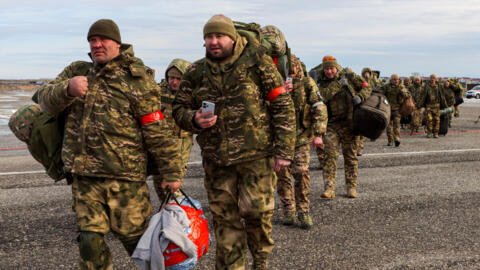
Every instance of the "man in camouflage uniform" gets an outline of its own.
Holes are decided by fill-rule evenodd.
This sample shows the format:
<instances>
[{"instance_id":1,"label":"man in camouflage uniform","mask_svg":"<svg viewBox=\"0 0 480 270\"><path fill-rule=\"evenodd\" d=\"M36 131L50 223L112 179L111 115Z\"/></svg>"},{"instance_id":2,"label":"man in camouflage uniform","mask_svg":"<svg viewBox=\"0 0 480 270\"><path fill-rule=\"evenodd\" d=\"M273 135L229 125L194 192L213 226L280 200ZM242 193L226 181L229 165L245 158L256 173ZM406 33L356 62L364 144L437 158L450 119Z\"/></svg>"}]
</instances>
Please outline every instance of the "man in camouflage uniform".
<instances>
[{"instance_id":1,"label":"man in camouflage uniform","mask_svg":"<svg viewBox=\"0 0 480 270\"><path fill-rule=\"evenodd\" d=\"M173 191L179 188L181 171L178 146L168 138L160 108L159 88L154 79L153 71L144 65L142 61L134 56L132 46L121 42L120 32L117 25L111 20L102 19L97 21L90 27L87 37L90 47L90 56L94 62L76 61L67 67L52 81L39 90L39 103L43 111L53 115L61 113L65 114L65 131L62 149L62 158L66 172L73 177L72 189L73 197L72 207L76 214L80 252L79 269L113 269L110 253L103 236L111 230L120 240L131 256L139 239L147 226L146 219L151 214L151 204L149 198L149 190L145 180L147 171L147 155L157 170L162 172L165 180L164 186L170 186Z\"/></svg>"},{"instance_id":2,"label":"man in camouflage uniform","mask_svg":"<svg viewBox=\"0 0 480 270\"><path fill-rule=\"evenodd\" d=\"M398 74L392 74L389 83L381 87L381 90L387 99L390 104L391 110L391 115L389 124L387 130L388 146L392 146L394 142L397 148L400 144L400 125L401 115L399 110L401 105L407 97L411 96L400 81Z\"/></svg>"},{"instance_id":3,"label":"man in camouflage uniform","mask_svg":"<svg viewBox=\"0 0 480 270\"><path fill-rule=\"evenodd\" d=\"M450 80L450 86L455 94L455 99L463 98L463 95L464 89L462 85L459 81L458 78L453 78L451 79ZM459 117L460 115L459 108L460 104L455 104L457 105L454 105L455 112L454 115L455 117Z\"/></svg>"},{"instance_id":4,"label":"man in camouflage uniform","mask_svg":"<svg viewBox=\"0 0 480 270\"><path fill-rule=\"evenodd\" d=\"M430 81L426 82L420 98L420 106L425 108L426 112L427 138L438 138L438 134L440 126L440 109L446 106L446 102L442 90L439 86L437 82L437 78L435 74L430 74Z\"/></svg>"},{"instance_id":5,"label":"man in camouflage uniform","mask_svg":"<svg viewBox=\"0 0 480 270\"><path fill-rule=\"evenodd\" d=\"M408 89L412 84L411 79L409 77L405 77L407 78L404 78L403 83L404 87Z\"/></svg>"},{"instance_id":6,"label":"man in camouflage uniform","mask_svg":"<svg viewBox=\"0 0 480 270\"><path fill-rule=\"evenodd\" d=\"M447 107L451 107L451 111L448 114L449 123L448 126L451 127L451 124L454 112L455 96L455 94L448 79L444 79L442 84L439 84L440 87L442 92L444 93L446 104Z\"/></svg>"},{"instance_id":7,"label":"man in camouflage uniform","mask_svg":"<svg viewBox=\"0 0 480 270\"><path fill-rule=\"evenodd\" d=\"M377 83L373 76L372 75L372 71L370 68L366 67L362 69L361 75L371 88L373 89L377 87ZM356 136L357 148L357 156L362 156L363 154L364 145L365 141L366 138L363 136Z\"/></svg>"},{"instance_id":8,"label":"man in camouflage uniform","mask_svg":"<svg viewBox=\"0 0 480 270\"><path fill-rule=\"evenodd\" d=\"M247 245L253 256L253 269L266 269L268 256L273 248L273 240L270 235L272 230L271 220L274 209L274 191L276 183L275 172L290 165L294 155L295 137L295 112L291 96L284 90L284 82L270 56L266 54L257 37L251 32L236 29L231 19L222 15L215 15L205 25L203 31L206 50L206 57L193 63L183 76L180 87L173 104L173 116L180 127L191 132L198 133L197 141L201 149L205 173L204 183L208 196L210 209L213 214L216 244L216 269L245 269ZM215 104L215 113L201 111L202 101L208 101Z\"/></svg>"},{"instance_id":9,"label":"man in camouflage uniform","mask_svg":"<svg viewBox=\"0 0 480 270\"><path fill-rule=\"evenodd\" d=\"M186 173L193 142L193 134L180 128L175 122L172 115L172 105L175 95L178 90L182 75L192 63L182 59L174 59L168 66L165 72L165 79L160 82L161 95L162 111L165 118L165 122L168 126L167 129L170 133L171 139L176 141L176 143L180 145L180 149L181 155L183 172L181 177L184 177ZM160 201L163 201L166 197L166 191L161 188L161 184L164 180L162 174L152 176L155 189ZM179 196L179 190L175 196Z\"/></svg>"},{"instance_id":10,"label":"man in camouflage uniform","mask_svg":"<svg viewBox=\"0 0 480 270\"><path fill-rule=\"evenodd\" d=\"M348 188L347 195L350 198L357 198L358 160L356 154L356 145L355 136L353 133L353 112L354 106L358 105L370 96L372 89L364 79L352 72L347 72L341 68L334 57L330 56L325 56L322 61L323 70L320 74L318 84L320 93L323 98L328 110L328 122L326 135L324 139L326 156L323 171L323 177L325 186L325 190L320 197L332 199L335 197L335 187L337 168L337 161L341 144L344 159L344 163L346 184Z\"/></svg>"},{"instance_id":11,"label":"man in camouflage uniform","mask_svg":"<svg viewBox=\"0 0 480 270\"><path fill-rule=\"evenodd\" d=\"M286 82L285 89L290 93L295 107L296 123L296 132L295 155L292 164L276 173L278 178L277 187L277 192L283 205L284 213L283 224L288 226L295 224L296 213L298 210L298 219L302 228L307 229L313 227L313 222L309 214L310 206L310 175L309 171L310 155L310 141L314 148L323 147L323 135L326 131L327 115L326 107L323 103L319 94L318 88L313 80L305 75L304 69L299 59L293 55L285 54L282 49L281 52L272 53L272 57L277 66L281 63L285 62L286 66L292 66L292 69L281 73L286 81L288 75L293 79ZM261 28L264 39L270 43L272 48L287 48L284 35L277 27L269 25ZM292 182L292 175L295 181L293 186ZM279 61L279 56L281 59L287 59L284 61ZM291 65L286 64L290 61Z\"/></svg>"},{"instance_id":12,"label":"man in camouflage uniform","mask_svg":"<svg viewBox=\"0 0 480 270\"><path fill-rule=\"evenodd\" d=\"M414 76L412 85L408 88L408 90L412 96L414 100L416 106L415 110L412 114L412 120L410 128L412 133L414 132L418 132L418 130L422 125L422 109L419 102L420 102L421 93L423 88L422 85L422 81L420 77L416 76Z\"/></svg>"}]
</instances>

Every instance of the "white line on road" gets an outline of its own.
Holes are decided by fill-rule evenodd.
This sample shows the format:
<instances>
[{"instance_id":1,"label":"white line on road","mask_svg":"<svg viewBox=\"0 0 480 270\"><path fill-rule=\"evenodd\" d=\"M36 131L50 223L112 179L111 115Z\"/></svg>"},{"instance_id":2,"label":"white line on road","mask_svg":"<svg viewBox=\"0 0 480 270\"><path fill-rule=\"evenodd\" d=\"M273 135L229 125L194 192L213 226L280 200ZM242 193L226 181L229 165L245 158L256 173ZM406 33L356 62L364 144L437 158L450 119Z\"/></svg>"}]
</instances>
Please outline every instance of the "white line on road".
<instances>
[{"instance_id":1,"label":"white line on road","mask_svg":"<svg viewBox=\"0 0 480 270\"><path fill-rule=\"evenodd\" d=\"M443 150L427 151L405 152L401 152L379 153L375 153L365 154L362 156L384 156L405 155L430 154L433 153L450 153L469 152L473 152L480 151L480 149L455 149L451 150ZM0 173L0 176L18 175L25 174L34 174L45 173L45 171L25 171L23 172L10 172ZM199 165L203 163L200 161L192 161L194 162L189 162L188 165Z\"/></svg>"}]
</instances>

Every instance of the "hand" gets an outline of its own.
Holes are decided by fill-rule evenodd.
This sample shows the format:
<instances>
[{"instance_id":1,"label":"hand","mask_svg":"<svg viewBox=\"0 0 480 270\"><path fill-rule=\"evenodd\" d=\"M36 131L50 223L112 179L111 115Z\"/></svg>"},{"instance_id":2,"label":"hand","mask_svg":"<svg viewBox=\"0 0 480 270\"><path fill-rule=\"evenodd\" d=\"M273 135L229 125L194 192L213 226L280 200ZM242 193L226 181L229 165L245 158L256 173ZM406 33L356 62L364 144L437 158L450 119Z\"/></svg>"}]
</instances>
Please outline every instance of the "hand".
<instances>
[{"instance_id":1,"label":"hand","mask_svg":"<svg viewBox=\"0 0 480 270\"><path fill-rule=\"evenodd\" d=\"M293 89L293 84L292 80L287 80L286 82L285 80L284 87L287 93L290 93Z\"/></svg>"},{"instance_id":2,"label":"hand","mask_svg":"<svg viewBox=\"0 0 480 270\"><path fill-rule=\"evenodd\" d=\"M208 112L202 113L202 108L200 108L195 114L195 123L201 128L208 128L212 126L216 123L217 117L216 115L210 118L206 118L206 117L214 114L213 112Z\"/></svg>"},{"instance_id":3,"label":"hand","mask_svg":"<svg viewBox=\"0 0 480 270\"><path fill-rule=\"evenodd\" d=\"M279 158L275 158L274 167L275 172L279 172L282 169L286 167L290 166L291 162L290 160L283 159Z\"/></svg>"},{"instance_id":4,"label":"hand","mask_svg":"<svg viewBox=\"0 0 480 270\"><path fill-rule=\"evenodd\" d=\"M344 77L341 79L340 80L340 84L343 86L348 86L348 79Z\"/></svg>"},{"instance_id":5,"label":"hand","mask_svg":"<svg viewBox=\"0 0 480 270\"><path fill-rule=\"evenodd\" d=\"M362 98L358 95L354 95L352 99L355 106L359 105L362 101Z\"/></svg>"},{"instance_id":6,"label":"hand","mask_svg":"<svg viewBox=\"0 0 480 270\"><path fill-rule=\"evenodd\" d=\"M68 95L72 96L73 97L80 97L85 96L88 89L88 82L87 77L83 76L76 76L72 78L71 78L68 85L67 91Z\"/></svg>"},{"instance_id":7,"label":"hand","mask_svg":"<svg viewBox=\"0 0 480 270\"><path fill-rule=\"evenodd\" d=\"M171 182L163 181L161 184L161 188L166 191L168 192L168 191L172 193L176 192L182 185L182 182L179 181L175 182Z\"/></svg>"},{"instance_id":8,"label":"hand","mask_svg":"<svg viewBox=\"0 0 480 270\"><path fill-rule=\"evenodd\" d=\"M314 137L312 143L312 147L315 148L322 148L324 145L322 137Z\"/></svg>"}]
</instances>

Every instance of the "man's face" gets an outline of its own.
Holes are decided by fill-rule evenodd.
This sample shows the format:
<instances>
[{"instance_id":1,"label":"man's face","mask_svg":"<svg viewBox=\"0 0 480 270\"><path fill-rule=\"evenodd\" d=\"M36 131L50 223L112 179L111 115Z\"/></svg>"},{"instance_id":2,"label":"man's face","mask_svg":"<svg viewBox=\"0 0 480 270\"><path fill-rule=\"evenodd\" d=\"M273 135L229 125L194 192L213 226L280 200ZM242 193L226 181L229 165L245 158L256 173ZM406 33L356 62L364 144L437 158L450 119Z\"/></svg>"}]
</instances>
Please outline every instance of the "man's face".
<instances>
[{"instance_id":1,"label":"man's face","mask_svg":"<svg viewBox=\"0 0 480 270\"><path fill-rule=\"evenodd\" d=\"M168 81L169 85L172 90L177 91L179 89L179 85L181 80L181 78L174 76L168 76Z\"/></svg>"},{"instance_id":2,"label":"man's face","mask_svg":"<svg viewBox=\"0 0 480 270\"><path fill-rule=\"evenodd\" d=\"M432 76L430 78L432 84L436 84L437 80L437 78Z\"/></svg>"},{"instance_id":3,"label":"man's face","mask_svg":"<svg viewBox=\"0 0 480 270\"><path fill-rule=\"evenodd\" d=\"M420 78L416 78L415 77L414 82L416 85L420 85L421 81Z\"/></svg>"},{"instance_id":4,"label":"man's face","mask_svg":"<svg viewBox=\"0 0 480 270\"><path fill-rule=\"evenodd\" d=\"M369 72L365 72L363 75L363 76L365 79L369 79L371 75L370 74Z\"/></svg>"},{"instance_id":5,"label":"man's face","mask_svg":"<svg viewBox=\"0 0 480 270\"><path fill-rule=\"evenodd\" d=\"M333 79L337 73L337 68L335 67L325 67L324 69L324 73L327 78L329 79Z\"/></svg>"},{"instance_id":6,"label":"man's face","mask_svg":"<svg viewBox=\"0 0 480 270\"><path fill-rule=\"evenodd\" d=\"M119 55L120 48L120 44L115 41L105 37L101 36L92 36L89 38L90 50L93 60L97 63L104 64L108 62L114 58Z\"/></svg>"},{"instance_id":7,"label":"man's face","mask_svg":"<svg viewBox=\"0 0 480 270\"><path fill-rule=\"evenodd\" d=\"M222 61L230 57L233 53L233 46L235 42L230 36L218 33L211 33L206 35L204 39L205 41L205 45L206 49L207 57L215 61Z\"/></svg>"},{"instance_id":8,"label":"man's face","mask_svg":"<svg viewBox=\"0 0 480 270\"><path fill-rule=\"evenodd\" d=\"M397 85L399 84L400 80L398 77L395 77L391 79L392 83L392 84Z\"/></svg>"}]
</instances>

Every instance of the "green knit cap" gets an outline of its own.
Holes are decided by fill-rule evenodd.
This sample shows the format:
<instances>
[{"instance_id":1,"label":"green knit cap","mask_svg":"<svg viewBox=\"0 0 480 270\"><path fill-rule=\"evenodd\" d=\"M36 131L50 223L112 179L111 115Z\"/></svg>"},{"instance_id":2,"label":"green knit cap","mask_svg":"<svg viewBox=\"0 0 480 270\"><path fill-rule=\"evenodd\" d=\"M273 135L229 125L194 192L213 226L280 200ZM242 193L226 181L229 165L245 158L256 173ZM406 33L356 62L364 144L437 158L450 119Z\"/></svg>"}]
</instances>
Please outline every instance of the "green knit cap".
<instances>
[{"instance_id":1,"label":"green knit cap","mask_svg":"<svg viewBox=\"0 0 480 270\"><path fill-rule=\"evenodd\" d=\"M213 33L219 33L227 35L233 39L236 42L237 32L231 19L221 14L220 14L212 16L209 20L208 20L203 29L203 33L204 39L206 35Z\"/></svg>"},{"instance_id":2,"label":"green knit cap","mask_svg":"<svg viewBox=\"0 0 480 270\"><path fill-rule=\"evenodd\" d=\"M338 69L336 70L341 70L341 66L337 63L337 61L333 56L327 55L328 56L324 56L322 60L322 65L324 69L330 67L334 67Z\"/></svg>"},{"instance_id":3,"label":"green knit cap","mask_svg":"<svg viewBox=\"0 0 480 270\"><path fill-rule=\"evenodd\" d=\"M115 41L120 44L122 43L119 29L116 23L113 21L109 19L101 19L92 24L92 25L89 30L87 37L87 41L92 36L101 36L106 37Z\"/></svg>"}]
</instances>

